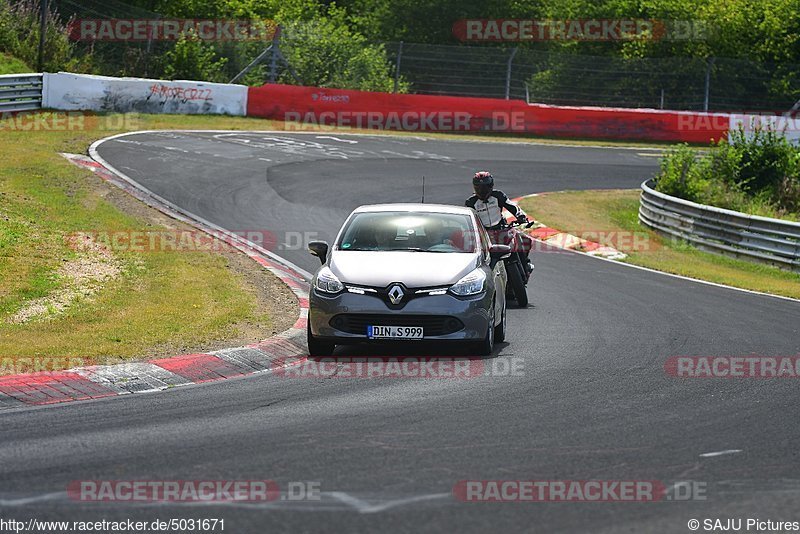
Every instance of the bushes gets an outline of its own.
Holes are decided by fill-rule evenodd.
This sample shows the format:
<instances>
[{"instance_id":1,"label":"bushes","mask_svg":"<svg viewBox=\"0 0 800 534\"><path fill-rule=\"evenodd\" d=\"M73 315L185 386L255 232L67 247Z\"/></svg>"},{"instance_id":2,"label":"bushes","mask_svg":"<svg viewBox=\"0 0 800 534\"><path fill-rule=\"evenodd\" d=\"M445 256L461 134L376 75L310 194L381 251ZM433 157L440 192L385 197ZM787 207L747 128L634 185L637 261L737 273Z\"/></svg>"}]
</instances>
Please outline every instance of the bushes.
<instances>
[{"instance_id":1,"label":"bushes","mask_svg":"<svg viewBox=\"0 0 800 534\"><path fill-rule=\"evenodd\" d=\"M0 53L0 75L9 74L30 73L34 71L30 66L17 59L2 53Z\"/></svg>"},{"instance_id":2,"label":"bushes","mask_svg":"<svg viewBox=\"0 0 800 534\"><path fill-rule=\"evenodd\" d=\"M5 52L35 68L38 60L40 5L38 0L19 0L12 3L7 0L0 0L0 51ZM49 8L47 19L43 67L45 71L74 70L80 71L89 67L87 59L75 54L74 46L69 40L67 26L59 20L57 13Z\"/></svg>"},{"instance_id":3,"label":"bushes","mask_svg":"<svg viewBox=\"0 0 800 534\"><path fill-rule=\"evenodd\" d=\"M332 7L327 15L321 15L311 20L284 23L281 42L281 48L290 64L294 68L304 85L350 89L391 92L395 83L391 67L382 45L369 44L361 34L351 30L346 23L344 12ZM294 83L293 78L285 72L281 78L282 83ZM407 92L407 83L402 83L399 88L400 92Z\"/></svg>"},{"instance_id":4,"label":"bushes","mask_svg":"<svg viewBox=\"0 0 800 534\"><path fill-rule=\"evenodd\" d=\"M164 57L165 59L164 76L170 79L197 80L226 83L228 79L224 70L228 58L215 59L216 53L213 45L205 43L195 36L190 36L182 36L176 43L173 49L167 52Z\"/></svg>"},{"instance_id":5,"label":"bushes","mask_svg":"<svg viewBox=\"0 0 800 534\"><path fill-rule=\"evenodd\" d=\"M708 154L700 156L687 145L681 145L662 159L660 172L657 177L657 190L666 194L692 201L759 215L800 219L800 149L785 139L781 132L759 129L747 133L740 129L730 133L728 141L722 141L711 147Z\"/></svg>"}]
</instances>

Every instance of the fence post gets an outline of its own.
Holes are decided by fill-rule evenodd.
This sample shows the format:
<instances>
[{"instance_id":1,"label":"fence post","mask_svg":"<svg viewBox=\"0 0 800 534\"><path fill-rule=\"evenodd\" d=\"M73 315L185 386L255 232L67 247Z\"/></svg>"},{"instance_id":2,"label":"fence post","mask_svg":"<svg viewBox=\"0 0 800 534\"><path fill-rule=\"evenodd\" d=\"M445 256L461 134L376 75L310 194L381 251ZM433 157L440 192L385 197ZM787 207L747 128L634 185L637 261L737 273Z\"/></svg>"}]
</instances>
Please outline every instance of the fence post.
<instances>
[{"instance_id":1,"label":"fence post","mask_svg":"<svg viewBox=\"0 0 800 534\"><path fill-rule=\"evenodd\" d=\"M510 95L510 90L512 70L512 63L515 56L518 50L518 47L515 47L512 51L508 60L507 65L506 81L505 94L505 99L509 101Z\"/></svg>"},{"instance_id":2,"label":"fence post","mask_svg":"<svg viewBox=\"0 0 800 534\"><path fill-rule=\"evenodd\" d=\"M152 52L153 36L153 32L152 28L148 28L147 35L147 41L145 53L144 66L144 70L145 78L149 76L150 59ZM159 15L155 18L160 20L161 16Z\"/></svg>"},{"instance_id":3,"label":"fence post","mask_svg":"<svg viewBox=\"0 0 800 534\"><path fill-rule=\"evenodd\" d=\"M712 66L714 62L715 58L710 56L707 60L707 66L705 76L704 110L706 113L709 109L710 91L710 79Z\"/></svg>"},{"instance_id":4,"label":"fence post","mask_svg":"<svg viewBox=\"0 0 800 534\"><path fill-rule=\"evenodd\" d=\"M664 90L662 87L660 97L660 109L664 110Z\"/></svg>"},{"instance_id":5,"label":"fence post","mask_svg":"<svg viewBox=\"0 0 800 534\"><path fill-rule=\"evenodd\" d=\"M273 36L271 50L272 48L272 54L271 54L269 79L270 83L275 83L277 78L277 66L278 56L277 52L279 49L280 32L280 27L279 27Z\"/></svg>"},{"instance_id":6,"label":"fence post","mask_svg":"<svg viewBox=\"0 0 800 534\"><path fill-rule=\"evenodd\" d=\"M44 51L46 36L46 32L48 9L48 0L41 0L40 5L40 29L37 60L37 69L39 73L43 72L43 63Z\"/></svg>"},{"instance_id":7,"label":"fence post","mask_svg":"<svg viewBox=\"0 0 800 534\"><path fill-rule=\"evenodd\" d=\"M395 70L394 84L394 88L393 92L397 94L399 87L399 82L401 62L403 49L403 41L400 41L398 45L398 49Z\"/></svg>"}]
</instances>

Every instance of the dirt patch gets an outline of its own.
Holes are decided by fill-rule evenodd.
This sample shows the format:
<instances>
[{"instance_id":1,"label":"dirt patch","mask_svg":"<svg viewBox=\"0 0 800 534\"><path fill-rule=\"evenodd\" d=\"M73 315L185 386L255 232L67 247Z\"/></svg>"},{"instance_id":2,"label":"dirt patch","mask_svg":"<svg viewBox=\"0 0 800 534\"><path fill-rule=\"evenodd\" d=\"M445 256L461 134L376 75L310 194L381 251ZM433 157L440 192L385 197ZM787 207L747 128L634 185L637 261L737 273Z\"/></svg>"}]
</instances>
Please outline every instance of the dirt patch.
<instances>
[{"instance_id":1,"label":"dirt patch","mask_svg":"<svg viewBox=\"0 0 800 534\"><path fill-rule=\"evenodd\" d=\"M11 324L23 324L30 321L49 319L61 314L79 299L89 299L103 288L106 283L117 278L123 272L123 265L107 248L97 243L88 235L79 239L73 238L69 245L78 252L76 258L65 260L63 265L57 270L56 275L61 282L62 287L45 296L30 301L6 321Z\"/></svg>"}]
</instances>

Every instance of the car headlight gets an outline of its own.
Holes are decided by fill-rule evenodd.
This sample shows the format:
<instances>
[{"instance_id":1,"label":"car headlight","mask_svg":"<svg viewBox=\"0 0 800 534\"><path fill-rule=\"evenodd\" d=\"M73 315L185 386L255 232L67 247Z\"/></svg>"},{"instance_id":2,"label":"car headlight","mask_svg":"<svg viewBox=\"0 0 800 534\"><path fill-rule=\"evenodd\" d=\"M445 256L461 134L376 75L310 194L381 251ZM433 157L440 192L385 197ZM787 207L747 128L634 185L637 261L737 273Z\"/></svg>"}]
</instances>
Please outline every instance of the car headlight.
<instances>
[{"instance_id":1,"label":"car headlight","mask_svg":"<svg viewBox=\"0 0 800 534\"><path fill-rule=\"evenodd\" d=\"M480 293L484 290L486 275L482 269L478 268L469 273L449 288L452 293L459 296L465 296L474 295Z\"/></svg>"},{"instance_id":2,"label":"car headlight","mask_svg":"<svg viewBox=\"0 0 800 534\"><path fill-rule=\"evenodd\" d=\"M314 288L323 293L333 294L341 292L344 288L343 284L327 266L321 269L317 275Z\"/></svg>"}]
</instances>

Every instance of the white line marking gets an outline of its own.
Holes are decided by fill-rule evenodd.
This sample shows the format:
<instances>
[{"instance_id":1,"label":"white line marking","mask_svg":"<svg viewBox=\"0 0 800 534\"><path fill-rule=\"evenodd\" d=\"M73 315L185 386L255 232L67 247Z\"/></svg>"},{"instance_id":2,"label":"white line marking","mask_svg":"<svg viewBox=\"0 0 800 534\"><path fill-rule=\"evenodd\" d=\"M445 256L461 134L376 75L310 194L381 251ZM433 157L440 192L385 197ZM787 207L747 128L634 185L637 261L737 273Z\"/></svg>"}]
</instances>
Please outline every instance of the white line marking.
<instances>
[{"instance_id":1,"label":"white line marking","mask_svg":"<svg viewBox=\"0 0 800 534\"><path fill-rule=\"evenodd\" d=\"M344 503L349 505L359 512L363 514L381 512L394 507L427 500L433 500L452 497L452 493L442 493L422 495L393 500L378 504L370 504L358 498L352 496L344 492L328 492L329 495Z\"/></svg>"},{"instance_id":2,"label":"white line marking","mask_svg":"<svg viewBox=\"0 0 800 534\"><path fill-rule=\"evenodd\" d=\"M356 144L359 142L355 140L352 140L342 139L332 136L318 136L315 138L320 139L328 139L340 142L352 144Z\"/></svg>"},{"instance_id":3,"label":"white line marking","mask_svg":"<svg viewBox=\"0 0 800 534\"><path fill-rule=\"evenodd\" d=\"M621 146L602 144L604 140L598 140L598 144L571 144L555 142L551 143L531 140L503 140L459 139L435 136L405 135L373 133L344 133L340 135L359 137L387 138L405 141L414 140L427 142L438 141L453 143L473 143L501 145L531 145L545 147L576 148L636 151L657 151L663 153L664 148L655 146ZM177 130L143 130L123 133L118 135L123 136L137 134L154 134L158 135L180 133L205 133L222 134L233 136L244 134L276 134L299 135L313 135L321 133L312 131L308 132L299 131L295 132L283 130L243 130L239 131L225 130L203 130L175 129ZM118 136L111 136L110 139Z\"/></svg>"},{"instance_id":4,"label":"white line marking","mask_svg":"<svg viewBox=\"0 0 800 534\"><path fill-rule=\"evenodd\" d=\"M113 501L105 503L109 506L174 507L226 507L260 509L279 509L288 507L301 509L305 511L317 510L328 511L339 511L354 510L361 514L379 513L389 509L418 502L453 498L451 493L426 494L385 501L380 503L372 504L344 492L322 492L320 496L325 500L317 502L313 501L293 501L281 499L276 501L255 502L235 501L127 501L123 502ZM14 499L0 499L0 506L9 507L23 507L33 504L52 501L61 501L74 502L69 499L66 492L61 491L36 496ZM329 497L341 504L329 501L324 497ZM82 504L79 500L76 504Z\"/></svg>"},{"instance_id":5,"label":"white line marking","mask_svg":"<svg viewBox=\"0 0 800 534\"><path fill-rule=\"evenodd\" d=\"M63 490L58 492L50 493L31 497L16 499L0 499L0 506L25 506L29 504L40 502L58 500L62 500L66 498L66 494Z\"/></svg>"},{"instance_id":6,"label":"white line marking","mask_svg":"<svg viewBox=\"0 0 800 534\"><path fill-rule=\"evenodd\" d=\"M719 456L740 453L744 451L737 449L732 449L730 450L726 450L713 452L705 453L699 455L700 457L707 458Z\"/></svg>"}]
</instances>

